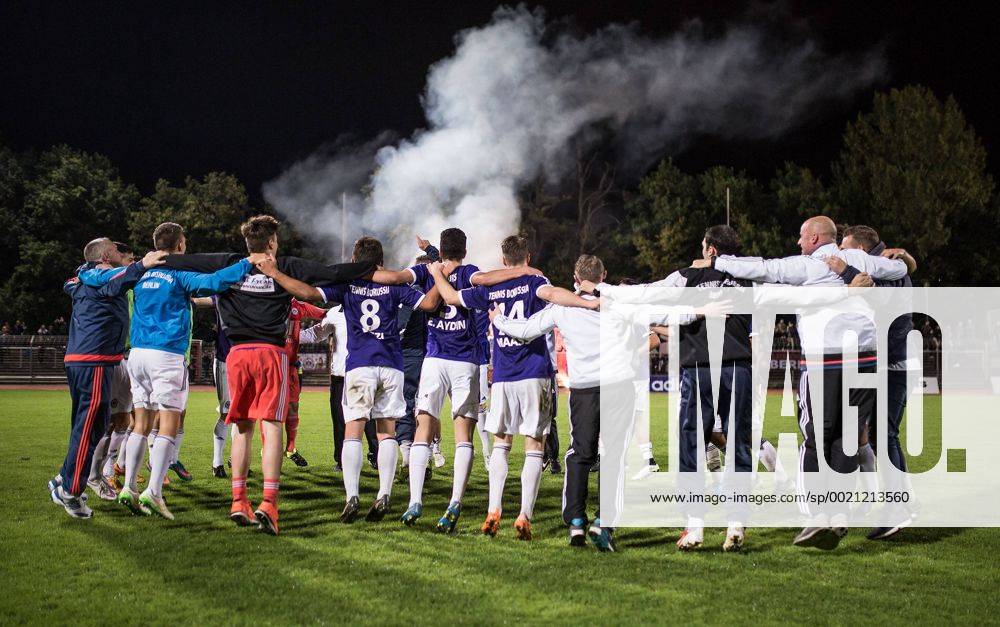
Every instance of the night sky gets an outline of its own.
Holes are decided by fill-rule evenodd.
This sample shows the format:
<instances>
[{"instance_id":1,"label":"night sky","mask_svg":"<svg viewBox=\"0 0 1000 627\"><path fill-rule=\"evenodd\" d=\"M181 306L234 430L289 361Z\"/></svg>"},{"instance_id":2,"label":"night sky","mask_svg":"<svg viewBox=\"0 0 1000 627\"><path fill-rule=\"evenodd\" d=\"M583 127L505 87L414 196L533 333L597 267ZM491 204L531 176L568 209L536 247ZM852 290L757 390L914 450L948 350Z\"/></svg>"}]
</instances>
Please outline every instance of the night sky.
<instances>
[{"instance_id":1,"label":"night sky","mask_svg":"<svg viewBox=\"0 0 1000 627\"><path fill-rule=\"evenodd\" d=\"M260 203L260 185L324 143L348 133L367 138L386 128L405 135L424 124L419 100L429 65L453 52L453 36L461 29L486 24L497 4L464 1L451 3L413 2L393 6L381 3L161 4L28 2L0 6L0 137L16 149L44 149L58 142L107 155L145 193L160 176L175 181L217 169L235 174L246 184L254 202ZM860 51L884 44L889 64L889 78L880 88L919 82L930 86L940 98L953 93L991 154L990 169L996 174L1000 163L1000 119L996 116L1000 63L996 51L1000 27L980 11L898 2L763 5L705 1L635 2L542 2L549 16L584 34L613 21L637 22L648 35L667 34L694 16L717 28L729 21L768 18L800 34L805 29L829 52ZM732 165L766 178L785 160L798 161L823 172L840 147L839 139L846 122L871 103L870 91L828 110L778 141L736 144L705 139L678 157L680 166L695 170L714 164Z\"/></svg>"}]
</instances>

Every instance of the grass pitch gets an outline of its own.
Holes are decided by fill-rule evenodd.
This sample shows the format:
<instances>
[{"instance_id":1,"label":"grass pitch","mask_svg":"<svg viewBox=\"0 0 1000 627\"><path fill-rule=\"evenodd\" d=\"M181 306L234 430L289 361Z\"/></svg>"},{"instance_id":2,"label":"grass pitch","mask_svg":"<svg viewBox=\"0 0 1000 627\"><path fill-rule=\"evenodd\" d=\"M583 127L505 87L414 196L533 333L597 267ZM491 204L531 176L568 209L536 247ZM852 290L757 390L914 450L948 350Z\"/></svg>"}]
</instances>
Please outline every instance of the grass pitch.
<instances>
[{"instance_id":1,"label":"grass pitch","mask_svg":"<svg viewBox=\"0 0 1000 627\"><path fill-rule=\"evenodd\" d=\"M677 529L621 529L618 554L568 548L559 512L561 476L544 475L536 511L534 542L516 542L509 517L495 540L477 534L486 505L487 481L478 450L459 533L445 538L433 530L450 497L451 429L444 426L444 447L450 462L428 483L424 517L414 529L399 524L408 489L397 483L393 515L380 524L338 522L344 495L340 475L332 471L332 442L327 393L303 393L299 448L311 464L306 470L285 465L280 499L282 536L276 538L236 527L228 520L229 482L210 476L214 393L192 392L181 458L196 477L192 483L173 482L164 492L177 521L132 517L114 504L90 498L96 516L90 521L73 520L49 501L44 484L57 470L66 449L69 408L68 391L0 391L0 460L3 464L0 577L0 623L166 624L299 623L577 624L844 622L869 623L997 623L1000 607L996 594L1000 532L989 529L908 529L889 542L866 542L862 530L853 530L837 551L828 553L791 547L792 529L750 529L745 554L722 554L720 530L706 530L706 549L682 555L674 547ZM517 512L521 454L515 447L505 500L508 512ZM663 452L665 395L653 400L654 445ZM364 507L374 498L378 477L366 465L361 480ZM258 460L248 488L255 503L261 492ZM563 451L568 436L564 396L559 407ZM778 424L785 431L795 431L792 419L768 418L768 427Z\"/></svg>"}]
</instances>

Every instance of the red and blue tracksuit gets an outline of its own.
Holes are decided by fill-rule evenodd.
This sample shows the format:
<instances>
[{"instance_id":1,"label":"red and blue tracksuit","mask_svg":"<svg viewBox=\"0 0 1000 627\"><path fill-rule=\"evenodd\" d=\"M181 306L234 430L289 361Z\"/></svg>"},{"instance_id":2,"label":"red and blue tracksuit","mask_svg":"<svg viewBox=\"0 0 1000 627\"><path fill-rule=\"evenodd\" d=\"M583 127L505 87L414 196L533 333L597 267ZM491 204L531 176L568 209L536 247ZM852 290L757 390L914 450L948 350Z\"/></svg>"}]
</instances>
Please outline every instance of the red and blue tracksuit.
<instances>
[{"instance_id":1,"label":"red and blue tracksuit","mask_svg":"<svg viewBox=\"0 0 1000 627\"><path fill-rule=\"evenodd\" d=\"M140 261L125 267L115 269L106 283L99 287L84 285L75 277L64 284L64 290L73 300L67 349L64 361L72 402L71 428L68 451L61 472L63 490L75 496L83 494L95 447L107 428L110 412L111 377L114 366L122 360L129 323L129 311L126 292L132 288L145 271ZM94 268L95 263L84 264L77 272Z\"/></svg>"}]
</instances>

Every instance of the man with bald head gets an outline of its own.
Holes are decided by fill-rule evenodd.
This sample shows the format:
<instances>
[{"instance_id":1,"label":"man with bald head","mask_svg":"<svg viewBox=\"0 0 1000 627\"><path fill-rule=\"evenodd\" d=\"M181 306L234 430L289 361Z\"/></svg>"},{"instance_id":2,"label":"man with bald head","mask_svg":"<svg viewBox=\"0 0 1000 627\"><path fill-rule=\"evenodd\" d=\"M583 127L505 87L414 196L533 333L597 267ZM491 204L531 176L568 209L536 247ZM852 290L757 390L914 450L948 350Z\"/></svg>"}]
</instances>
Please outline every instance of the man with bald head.
<instances>
[{"instance_id":1,"label":"man with bald head","mask_svg":"<svg viewBox=\"0 0 1000 627\"><path fill-rule=\"evenodd\" d=\"M801 226L800 230L798 243L803 255L812 255L816 250L825 245L836 242L837 230L836 225L833 220L825 216L816 216L806 220Z\"/></svg>"},{"instance_id":2,"label":"man with bald head","mask_svg":"<svg viewBox=\"0 0 1000 627\"><path fill-rule=\"evenodd\" d=\"M125 294L140 279L147 268L162 264L166 253L149 253L140 261L124 267L122 254L109 238L98 238L88 243L84 249L85 264L77 270L109 269L109 278L100 287L86 285L75 277L64 283L64 291L72 298L72 310L66 354L64 360L72 403L71 426L68 451L59 474L48 482L51 501L63 507L70 516L77 518L91 518L92 512L82 497L95 448L106 430L110 414L110 398L113 369L122 360L128 325L128 305Z\"/></svg>"},{"instance_id":3,"label":"man with bald head","mask_svg":"<svg viewBox=\"0 0 1000 627\"><path fill-rule=\"evenodd\" d=\"M801 314L797 325L804 355L822 357L811 363L803 363L799 388L799 425L804 437L800 452L799 492L818 494L829 489L825 475L819 475L817 444L807 368L818 370L823 382L823 410L819 425L823 432L823 455L831 469L842 474L850 474L858 470L858 454L847 455L842 437L845 412L843 405L843 371L846 361L841 351L845 333L854 332L858 339L858 360L845 365L860 372L874 373L876 366L876 333L860 316L832 316L826 311ZM816 216L806 220L800 227L798 244L803 254L779 259L722 256L701 262L736 278L759 282L806 286L828 285L843 286L845 281L824 262L829 257L837 257L876 280L899 280L907 274L907 267L902 261L869 255L862 250L841 250L836 243L837 230L834 222L827 216ZM800 532L794 542L798 546L834 549L848 530L848 504L829 504L822 510L804 500L799 506L811 519L809 525ZM848 391L849 403L857 408L859 434L875 411L875 390L853 388Z\"/></svg>"}]
</instances>

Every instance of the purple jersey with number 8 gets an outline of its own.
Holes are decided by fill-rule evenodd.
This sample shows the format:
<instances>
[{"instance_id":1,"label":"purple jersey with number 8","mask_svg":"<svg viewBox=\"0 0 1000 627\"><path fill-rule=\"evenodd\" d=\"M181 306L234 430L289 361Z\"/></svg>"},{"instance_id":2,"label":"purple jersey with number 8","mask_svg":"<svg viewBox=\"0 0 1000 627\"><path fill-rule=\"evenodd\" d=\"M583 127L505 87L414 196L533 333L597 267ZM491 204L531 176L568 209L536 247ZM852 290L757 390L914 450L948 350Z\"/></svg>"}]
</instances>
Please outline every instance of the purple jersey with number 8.
<instances>
[{"instance_id":1,"label":"purple jersey with number 8","mask_svg":"<svg viewBox=\"0 0 1000 627\"><path fill-rule=\"evenodd\" d=\"M355 280L348 284L321 287L325 300L342 303L347 325L347 349L346 370L369 366L381 366L404 370L399 330L397 324L397 311L401 304L416 308L425 295L410 286L390 286L363 280Z\"/></svg>"},{"instance_id":2,"label":"purple jersey with number 8","mask_svg":"<svg viewBox=\"0 0 1000 627\"><path fill-rule=\"evenodd\" d=\"M540 276L524 276L489 287L473 287L459 291L463 306L472 309L489 310L494 303L504 316L514 319L525 319L545 308L549 304L537 296L538 289L549 285L548 279ZM534 339L526 344L509 337L493 327L492 357L494 382L516 381L535 378L550 378L553 372L545 336Z\"/></svg>"}]
</instances>

